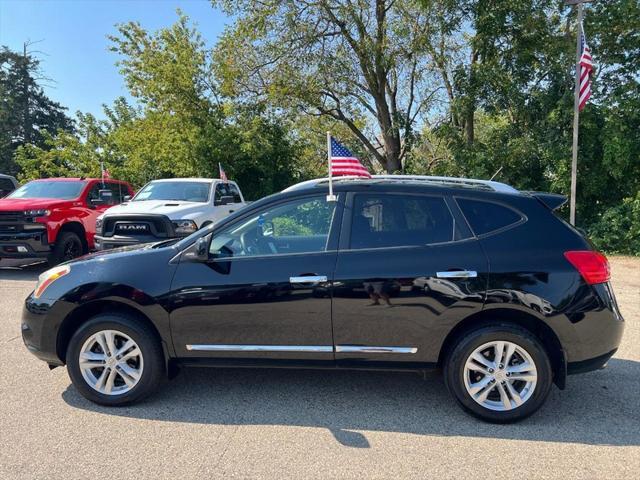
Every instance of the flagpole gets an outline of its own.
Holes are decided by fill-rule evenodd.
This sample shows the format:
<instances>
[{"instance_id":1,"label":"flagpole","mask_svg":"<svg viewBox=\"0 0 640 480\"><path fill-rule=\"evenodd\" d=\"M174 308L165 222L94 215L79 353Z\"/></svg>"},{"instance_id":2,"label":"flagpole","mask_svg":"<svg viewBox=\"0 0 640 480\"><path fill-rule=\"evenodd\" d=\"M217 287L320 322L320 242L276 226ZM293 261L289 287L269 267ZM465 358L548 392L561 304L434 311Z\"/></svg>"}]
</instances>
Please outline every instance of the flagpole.
<instances>
[{"instance_id":1,"label":"flagpole","mask_svg":"<svg viewBox=\"0 0 640 480\"><path fill-rule=\"evenodd\" d=\"M571 177L570 208L570 223L575 226L576 206L577 174L578 148L579 120L580 77L580 64L582 32L583 12L583 4L592 0L564 0L567 5L576 5L577 9L577 36L576 51L575 74L574 108L573 131Z\"/></svg>"},{"instance_id":2,"label":"flagpole","mask_svg":"<svg viewBox=\"0 0 640 480\"><path fill-rule=\"evenodd\" d=\"M329 202L333 202L337 201L337 197L333 194L332 175L332 170L331 147L331 137L330 132L327 132L327 153L328 157L329 179L329 195L327 195L326 200Z\"/></svg>"}]
</instances>

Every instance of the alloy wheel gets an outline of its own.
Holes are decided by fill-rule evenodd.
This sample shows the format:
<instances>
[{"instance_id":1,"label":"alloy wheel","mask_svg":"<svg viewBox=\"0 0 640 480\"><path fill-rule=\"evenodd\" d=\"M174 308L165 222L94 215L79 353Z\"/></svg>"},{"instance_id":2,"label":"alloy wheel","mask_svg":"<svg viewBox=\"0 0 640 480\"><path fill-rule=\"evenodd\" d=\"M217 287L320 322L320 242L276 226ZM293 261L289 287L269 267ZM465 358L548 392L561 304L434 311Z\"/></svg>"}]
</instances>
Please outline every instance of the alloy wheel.
<instances>
[{"instance_id":1,"label":"alloy wheel","mask_svg":"<svg viewBox=\"0 0 640 480\"><path fill-rule=\"evenodd\" d=\"M81 255L82 249L81 245L73 238L65 243L63 251L63 260L71 260Z\"/></svg>"},{"instance_id":2,"label":"alloy wheel","mask_svg":"<svg viewBox=\"0 0 640 480\"><path fill-rule=\"evenodd\" d=\"M79 354L79 368L86 383L99 393L107 395L119 395L127 393L137 385L142 375L144 364L142 352L134 340L126 334L115 330L102 330L91 335L84 343Z\"/></svg>"},{"instance_id":3,"label":"alloy wheel","mask_svg":"<svg viewBox=\"0 0 640 480\"><path fill-rule=\"evenodd\" d=\"M530 399L536 387L538 376L536 366L530 354L521 346L508 341L493 341L484 344L475 349L467 359L463 369L464 382L467 392L475 402L490 410L499 411L508 411L519 407Z\"/></svg>"}]
</instances>

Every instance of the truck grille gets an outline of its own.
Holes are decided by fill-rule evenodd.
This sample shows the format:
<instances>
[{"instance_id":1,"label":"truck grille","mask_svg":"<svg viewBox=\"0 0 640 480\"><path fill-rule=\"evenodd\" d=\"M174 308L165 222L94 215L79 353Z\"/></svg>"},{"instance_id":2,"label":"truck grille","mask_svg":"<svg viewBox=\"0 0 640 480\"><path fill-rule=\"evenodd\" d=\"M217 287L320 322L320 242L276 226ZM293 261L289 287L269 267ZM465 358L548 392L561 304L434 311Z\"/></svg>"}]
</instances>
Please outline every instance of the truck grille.
<instances>
[{"instance_id":1,"label":"truck grille","mask_svg":"<svg viewBox=\"0 0 640 480\"><path fill-rule=\"evenodd\" d=\"M146 237L151 236L159 239L170 238L173 236L173 228L170 220L165 215L127 215L115 216L105 216L103 224L103 236L107 237L116 236L125 236L129 237L144 236Z\"/></svg>"},{"instance_id":2,"label":"truck grille","mask_svg":"<svg viewBox=\"0 0 640 480\"><path fill-rule=\"evenodd\" d=\"M0 222L15 222L24 221L25 219L24 213L20 211L0 211Z\"/></svg>"},{"instance_id":3,"label":"truck grille","mask_svg":"<svg viewBox=\"0 0 640 480\"><path fill-rule=\"evenodd\" d=\"M27 220L23 212L19 211L0 211L0 233L19 233L23 231L23 225Z\"/></svg>"}]
</instances>

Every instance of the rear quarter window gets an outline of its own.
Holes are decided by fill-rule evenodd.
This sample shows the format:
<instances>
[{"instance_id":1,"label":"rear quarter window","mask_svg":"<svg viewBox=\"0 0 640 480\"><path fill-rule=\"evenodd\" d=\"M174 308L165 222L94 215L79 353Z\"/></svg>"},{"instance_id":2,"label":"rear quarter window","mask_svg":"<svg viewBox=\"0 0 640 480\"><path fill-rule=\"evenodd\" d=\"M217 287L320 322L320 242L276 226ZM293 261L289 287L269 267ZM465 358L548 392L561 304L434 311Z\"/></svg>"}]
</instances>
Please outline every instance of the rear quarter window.
<instances>
[{"instance_id":1,"label":"rear quarter window","mask_svg":"<svg viewBox=\"0 0 640 480\"><path fill-rule=\"evenodd\" d=\"M476 236L484 235L516 224L522 221L524 217L520 213L505 206L495 203L477 200L458 198L456 200L460 208Z\"/></svg>"}]
</instances>

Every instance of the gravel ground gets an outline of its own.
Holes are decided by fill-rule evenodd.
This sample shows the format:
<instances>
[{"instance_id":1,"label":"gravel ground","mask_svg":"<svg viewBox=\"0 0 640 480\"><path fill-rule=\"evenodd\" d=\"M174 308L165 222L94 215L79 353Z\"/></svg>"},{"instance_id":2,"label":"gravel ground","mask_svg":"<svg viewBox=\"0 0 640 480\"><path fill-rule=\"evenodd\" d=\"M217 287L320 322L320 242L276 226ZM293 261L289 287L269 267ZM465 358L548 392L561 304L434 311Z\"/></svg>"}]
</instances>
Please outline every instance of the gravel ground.
<instances>
[{"instance_id":1,"label":"gravel ground","mask_svg":"<svg viewBox=\"0 0 640 480\"><path fill-rule=\"evenodd\" d=\"M438 373L424 379L414 374L269 370L188 369L142 405L112 409L98 407L83 399L72 387L64 368L51 371L24 348L19 333L20 306L43 268L40 264L15 269L5 260L0 267L0 479L149 478L395 478L400 477L533 479L538 478L637 479L640 463L640 258L612 257L613 283L627 325L622 345L607 369L570 378L565 392L554 388L545 406L535 416L517 425L499 426L482 423L462 413L449 396Z\"/></svg>"}]
</instances>

